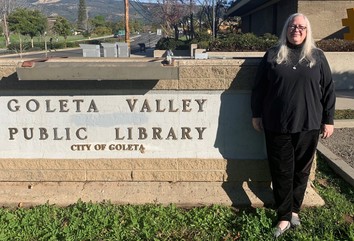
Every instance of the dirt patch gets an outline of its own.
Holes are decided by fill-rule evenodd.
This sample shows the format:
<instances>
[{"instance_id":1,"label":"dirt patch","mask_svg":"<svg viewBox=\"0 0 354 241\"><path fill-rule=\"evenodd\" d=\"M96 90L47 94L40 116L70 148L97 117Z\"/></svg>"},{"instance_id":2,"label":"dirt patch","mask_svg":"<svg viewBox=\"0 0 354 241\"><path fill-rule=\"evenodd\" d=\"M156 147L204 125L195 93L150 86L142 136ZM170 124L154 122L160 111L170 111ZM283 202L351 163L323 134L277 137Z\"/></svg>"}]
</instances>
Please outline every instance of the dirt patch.
<instances>
[{"instance_id":1,"label":"dirt patch","mask_svg":"<svg viewBox=\"0 0 354 241\"><path fill-rule=\"evenodd\" d=\"M321 143L331 151L332 153L341 158L346 162L353 168L354 168L354 128L336 128L333 135L330 138L326 139L320 139L320 143Z\"/></svg>"}]
</instances>

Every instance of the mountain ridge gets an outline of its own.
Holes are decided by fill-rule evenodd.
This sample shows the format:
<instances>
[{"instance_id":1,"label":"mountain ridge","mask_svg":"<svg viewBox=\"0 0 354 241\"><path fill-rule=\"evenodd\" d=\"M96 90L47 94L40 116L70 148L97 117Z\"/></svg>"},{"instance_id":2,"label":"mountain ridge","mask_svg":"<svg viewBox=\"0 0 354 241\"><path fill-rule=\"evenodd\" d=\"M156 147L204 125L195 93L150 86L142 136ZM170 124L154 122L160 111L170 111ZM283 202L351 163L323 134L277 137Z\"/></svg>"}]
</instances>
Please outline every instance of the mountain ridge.
<instances>
[{"instance_id":1,"label":"mountain ridge","mask_svg":"<svg viewBox=\"0 0 354 241\"><path fill-rule=\"evenodd\" d=\"M67 19L72 22L76 22L77 20L79 0L28 0L29 3L35 8L39 9L48 16L61 16ZM118 21L124 17L124 2L120 0L86 0L86 6L88 13L89 19L99 15L104 16L107 21ZM137 15L136 10L129 8L130 15L136 16L136 18L141 18Z\"/></svg>"}]
</instances>

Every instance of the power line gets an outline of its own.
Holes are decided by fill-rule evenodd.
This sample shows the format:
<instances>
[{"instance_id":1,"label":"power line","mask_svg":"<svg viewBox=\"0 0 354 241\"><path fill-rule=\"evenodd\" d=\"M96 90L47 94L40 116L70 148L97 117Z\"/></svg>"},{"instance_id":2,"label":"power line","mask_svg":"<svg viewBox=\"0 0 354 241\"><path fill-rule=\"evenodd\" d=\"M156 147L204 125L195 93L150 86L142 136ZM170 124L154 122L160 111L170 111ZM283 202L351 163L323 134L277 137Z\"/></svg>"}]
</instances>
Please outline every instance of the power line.
<instances>
[{"instance_id":1,"label":"power line","mask_svg":"<svg viewBox=\"0 0 354 241\"><path fill-rule=\"evenodd\" d=\"M133 7L135 11L139 14L146 20L151 23L157 23L157 22L153 16L154 16L153 13L144 6L143 5L140 1L136 0L134 1L129 1L131 6Z\"/></svg>"}]
</instances>

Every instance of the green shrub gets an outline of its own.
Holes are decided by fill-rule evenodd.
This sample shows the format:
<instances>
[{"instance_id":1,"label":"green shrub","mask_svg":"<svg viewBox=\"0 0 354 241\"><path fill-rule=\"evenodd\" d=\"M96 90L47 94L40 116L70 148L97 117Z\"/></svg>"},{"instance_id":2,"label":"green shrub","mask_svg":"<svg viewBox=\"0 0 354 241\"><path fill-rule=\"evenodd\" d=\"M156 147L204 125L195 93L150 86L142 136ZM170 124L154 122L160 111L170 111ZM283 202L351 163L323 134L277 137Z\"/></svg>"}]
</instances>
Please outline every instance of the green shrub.
<instances>
[{"instance_id":1,"label":"green shrub","mask_svg":"<svg viewBox=\"0 0 354 241\"><path fill-rule=\"evenodd\" d=\"M197 43L198 48L203 49L209 49L210 42L208 41L201 41Z\"/></svg>"},{"instance_id":2,"label":"green shrub","mask_svg":"<svg viewBox=\"0 0 354 241\"><path fill-rule=\"evenodd\" d=\"M8 47L8 49L16 52L20 52L21 47L20 44L21 43L11 43ZM31 44L28 42L26 42L22 44L22 51L26 51L31 48Z\"/></svg>"},{"instance_id":3,"label":"green shrub","mask_svg":"<svg viewBox=\"0 0 354 241\"><path fill-rule=\"evenodd\" d=\"M189 49L190 41L175 40L175 39L166 37L168 38L162 38L158 41L156 45L156 49L165 50L184 50Z\"/></svg>"},{"instance_id":4,"label":"green shrub","mask_svg":"<svg viewBox=\"0 0 354 241\"><path fill-rule=\"evenodd\" d=\"M202 41L210 41L212 40L212 36L207 32L196 32L195 35L195 40L199 42Z\"/></svg>"},{"instance_id":5,"label":"green shrub","mask_svg":"<svg viewBox=\"0 0 354 241\"><path fill-rule=\"evenodd\" d=\"M325 40L321 40L316 42L317 47L318 47L324 51L331 52L331 51L338 52L343 52L354 51L354 41L349 40L337 39L329 39Z\"/></svg>"},{"instance_id":6,"label":"green shrub","mask_svg":"<svg viewBox=\"0 0 354 241\"><path fill-rule=\"evenodd\" d=\"M82 36L86 38L91 36L91 33L89 31L85 31L81 34L84 35Z\"/></svg>"},{"instance_id":7,"label":"green shrub","mask_svg":"<svg viewBox=\"0 0 354 241\"><path fill-rule=\"evenodd\" d=\"M232 34L224 35L210 43L209 50L212 51L226 51L224 52L233 51L264 51L271 47L271 46L275 45L278 39L275 35L267 34L259 37L252 33L241 34L233 33Z\"/></svg>"},{"instance_id":8,"label":"green shrub","mask_svg":"<svg viewBox=\"0 0 354 241\"><path fill-rule=\"evenodd\" d=\"M112 29L107 27L97 27L93 32L93 34L100 36L108 35L112 34Z\"/></svg>"},{"instance_id":9,"label":"green shrub","mask_svg":"<svg viewBox=\"0 0 354 241\"><path fill-rule=\"evenodd\" d=\"M103 41L104 42L103 40L99 39L92 39L94 40L89 40L85 41L85 43L90 44L100 45Z\"/></svg>"}]
</instances>

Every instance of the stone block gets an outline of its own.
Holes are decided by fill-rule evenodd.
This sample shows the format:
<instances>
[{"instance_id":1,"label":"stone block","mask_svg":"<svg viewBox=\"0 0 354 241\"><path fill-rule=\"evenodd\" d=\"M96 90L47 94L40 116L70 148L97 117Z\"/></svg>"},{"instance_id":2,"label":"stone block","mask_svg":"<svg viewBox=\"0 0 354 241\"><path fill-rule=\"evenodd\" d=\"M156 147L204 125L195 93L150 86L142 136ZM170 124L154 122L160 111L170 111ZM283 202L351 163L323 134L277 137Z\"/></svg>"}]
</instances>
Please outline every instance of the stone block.
<instances>
[{"instance_id":1,"label":"stone block","mask_svg":"<svg viewBox=\"0 0 354 241\"><path fill-rule=\"evenodd\" d=\"M132 172L128 170L88 170L86 173L86 181L105 181L109 182L114 181L114 182L127 181L132 181Z\"/></svg>"},{"instance_id":2,"label":"stone block","mask_svg":"<svg viewBox=\"0 0 354 241\"><path fill-rule=\"evenodd\" d=\"M191 66L185 67L181 66L179 70L179 75L180 79L189 78L193 78L198 79L203 78L211 78L212 74L212 70L211 67L207 66L208 67L199 67L201 66L195 67Z\"/></svg>"},{"instance_id":3,"label":"stone block","mask_svg":"<svg viewBox=\"0 0 354 241\"><path fill-rule=\"evenodd\" d=\"M177 161L177 159L133 159L135 160L131 160L132 164L132 169L135 170L177 170L178 166Z\"/></svg>"},{"instance_id":4,"label":"stone block","mask_svg":"<svg viewBox=\"0 0 354 241\"><path fill-rule=\"evenodd\" d=\"M186 79L181 79L179 82L179 90L196 90L200 89L205 90L224 90L225 88L225 83L224 79L209 79L211 78L202 79L188 78L184 78Z\"/></svg>"},{"instance_id":5,"label":"stone block","mask_svg":"<svg viewBox=\"0 0 354 241\"><path fill-rule=\"evenodd\" d=\"M133 180L135 182L148 181L157 182L155 181L173 182L178 181L178 175L177 171L161 171L157 170L151 171L139 171L134 170L132 174Z\"/></svg>"},{"instance_id":6,"label":"stone block","mask_svg":"<svg viewBox=\"0 0 354 241\"><path fill-rule=\"evenodd\" d=\"M133 160L129 159L101 159L97 160L93 159L90 159L85 161L84 168L88 170L131 170L133 167Z\"/></svg>"},{"instance_id":7,"label":"stone block","mask_svg":"<svg viewBox=\"0 0 354 241\"><path fill-rule=\"evenodd\" d=\"M16 180L18 182L26 181L41 182L51 182L64 181L62 180L69 181L86 181L85 176L85 170L0 170L0 181L12 181Z\"/></svg>"},{"instance_id":8,"label":"stone block","mask_svg":"<svg viewBox=\"0 0 354 241\"><path fill-rule=\"evenodd\" d=\"M178 159L178 169L179 171L184 170L222 170L226 170L226 167L227 161L223 159Z\"/></svg>"},{"instance_id":9,"label":"stone block","mask_svg":"<svg viewBox=\"0 0 354 241\"><path fill-rule=\"evenodd\" d=\"M225 171L208 171L200 170L196 170L194 171L179 171L178 180L178 181L183 182L202 182L200 181L209 182L222 182L223 180Z\"/></svg>"},{"instance_id":10,"label":"stone block","mask_svg":"<svg viewBox=\"0 0 354 241\"><path fill-rule=\"evenodd\" d=\"M223 181L232 181L230 182L239 181L254 181L258 182L269 181L270 179L270 175L269 168L267 160L228 160L226 168L225 177L224 175L225 180Z\"/></svg>"}]
</instances>

